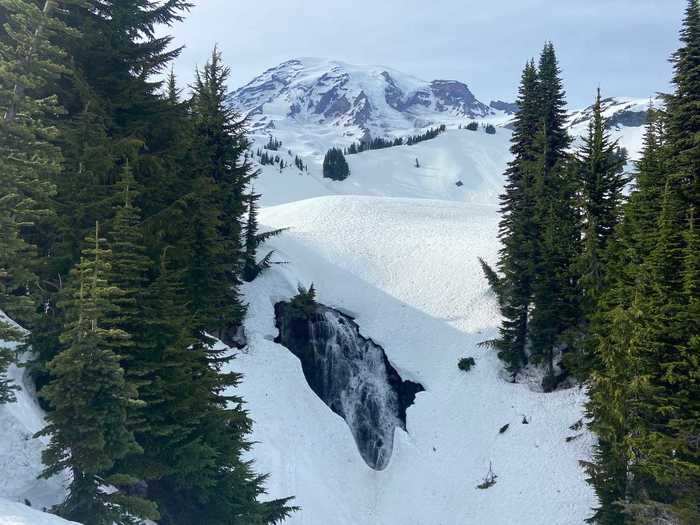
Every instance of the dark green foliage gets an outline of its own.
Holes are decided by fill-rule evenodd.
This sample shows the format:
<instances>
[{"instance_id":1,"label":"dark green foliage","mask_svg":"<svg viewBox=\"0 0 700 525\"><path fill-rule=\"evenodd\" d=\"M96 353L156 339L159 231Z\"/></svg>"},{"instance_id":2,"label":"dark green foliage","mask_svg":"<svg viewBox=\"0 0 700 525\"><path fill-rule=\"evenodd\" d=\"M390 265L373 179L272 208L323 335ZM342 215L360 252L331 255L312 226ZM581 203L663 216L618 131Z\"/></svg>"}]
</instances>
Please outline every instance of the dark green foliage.
<instances>
[{"instance_id":1,"label":"dark green foliage","mask_svg":"<svg viewBox=\"0 0 700 525\"><path fill-rule=\"evenodd\" d=\"M68 27L56 17L57 12L55 3L20 2L3 0L0 5L0 120L0 310L30 329L37 321L34 312L40 299L37 284L39 263L36 242L38 222L51 216L50 198L55 194L55 187L50 178L60 170L61 154L53 143L57 135L54 119L62 111L57 101L55 82L65 70L66 52L52 43L55 39L70 33ZM8 331L9 327L3 324L1 330Z\"/></svg>"},{"instance_id":2,"label":"dark green foliage","mask_svg":"<svg viewBox=\"0 0 700 525\"><path fill-rule=\"evenodd\" d=\"M0 321L0 404L15 401L14 393L19 387L11 382L7 377L7 369L14 361L14 352L9 348L5 346L8 342L18 340L20 336L16 330L15 330L7 323Z\"/></svg>"},{"instance_id":3,"label":"dark green foliage","mask_svg":"<svg viewBox=\"0 0 700 525\"><path fill-rule=\"evenodd\" d=\"M119 492L107 495L98 488L116 474L112 470L116 461L140 449L127 425L127 412L137 393L126 380L117 355L111 350L122 341L130 339L128 333L116 328L108 328L108 319L118 308L114 301L122 296L122 291L110 282L111 258L97 225L93 236L87 238L82 260L74 271L72 284L66 294L65 305L67 323L60 340L66 348L48 364L54 380L41 391L53 410L47 415L48 425L38 434L50 436L50 443L43 456L46 467L43 475L49 477L65 469L73 473L68 499L56 509L64 517L91 525L123 523L133 504L149 510L143 517L156 519L158 515L153 505ZM137 481L119 472L119 479L122 484Z\"/></svg>"},{"instance_id":4,"label":"dark green foliage","mask_svg":"<svg viewBox=\"0 0 700 525\"><path fill-rule=\"evenodd\" d=\"M399 137L394 139L385 139L380 137L364 140L358 143L354 143L344 150L344 154L349 155L360 153L365 151L382 149L404 145L411 146L424 141L433 139L446 131L446 125L441 125L435 128L429 128L426 132L404 138Z\"/></svg>"},{"instance_id":5,"label":"dark green foliage","mask_svg":"<svg viewBox=\"0 0 700 525\"><path fill-rule=\"evenodd\" d=\"M495 135L496 133L496 127L491 124L487 124L485 128L485 132L486 134Z\"/></svg>"},{"instance_id":6,"label":"dark green foliage","mask_svg":"<svg viewBox=\"0 0 700 525\"><path fill-rule=\"evenodd\" d=\"M244 261L242 273L242 278L248 282L252 281L272 265L272 257L275 251L269 251L259 262L257 259L257 252L259 247L269 239L278 235L287 230L285 228L259 233L257 217L258 210L257 205L260 195L251 191L247 197L248 205L248 214L245 231L245 244Z\"/></svg>"},{"instance_id":7,"label":"dark green foliage","mask_svg":"<svg viewBox=\"0 0 700 525\"><path fill-rule=\"evenodd\" d=\"M593 318L594 358L588 409L592 429L599 437L592 463L584 465L601 503L589 522L602 524L661 523L691 524L700 521L700 448L698 444L700 409L698 302L700 283L698 256L698 172L700 151L694 138L700 132L697 101L700 96L700 8L696 0L690 0L681 36L683 47L674 55L676 92L667 98L666 112L652 110L646 132L643 156L637 167L635 187L607 251L605 288L598 302L598 314Z\"/></svg>"},{"instance_id":8,"label":"dark green foliage","mask_svg":"<svg viewBox=\"0 0 700 525\"><path fill-rule=\"evenodd\" d=\"M89 0L33 2L0 0L0 169L0 308L31 330L27 342L36 357L30 368L48 412L46 477L67 469L73 474L68 497L56 510L86 525L130 524L146 517L167 524L208 523L226 525L279 523L293 510L285 500L262 502L264 479L243 456L249 449L250 419L235 391L241 377L230 369L231 352L213 344L210 332L230 341L240 331L246 309L239 292L245 261L244 232L256 247L271 235L256 232L255 208L244 230L253 176L244 122L226 102L228 72L217 50L195 80L193 97L184 101L172 72L165 83L157 77L178 54L169 36L157 37L155 31L179 20L190 5L186 0ZM13 391L3 375L14 353L0 349L0 398L10 400ZM22 335L2 323L0 339L20 340Z\"/></svg>"},{"instance_id":9,"label":"dark green foliage","mask_svg":"<svg viewBox=\"0 0 700 525\"><path fill-rule=\"evenodd\" d=\"M482 258L478 258L480 265L489 285L500 301L502 295L501 285L503 284L501 279L495 270L487 263Z\"/></svg>"},{"instance_id":10,"label":"dark green foliage","mask_svg":"<svg viewBox=\"0 0 700 525\"><path fill-rule=\"evenodd\" d=\"M458 363L458 368L462 371L466 372L470 371L473 366L475 366L476 362L475 362L474 358L470 357L468 358L461 358Z\"/></svg>"},{"instance_id":11,"label":"dark green foliage","mask_svg":"<svg viewBox=\"0 0 700 525\"><path fill-rule=\"evenodd\" d=\"M243 236L241 220L245 212L246 187L255 175L244 153L248 146L243 122L226 101L227 81L230 71L222 62L220 53L216 48L202 70L197 72L192 104L194 115L193 169L197 175L195 190L190 194L191 203L188 232L189 256L193 263L189 275L185 275L185 284L193 297L192 312L202 330L208 330L226 340L241 324L245 314L245 308L239 290L241 282L240 275L243 262L242 244Z\"/></svg>"},{"instance_id":12,"label":"dark green foliage","mask_svg":"<svg viewBox=\"0 0 700 525\"><path fill-rule=\"evenodd\" d=\"M499 331L499 338L492 343L510 371L515 373L527 363L528 357L526 352L530 305L531 305L537 231L534 219L535 196L536 154L534 138L538 131L539 121L539 84L537 71L533 63L528 63L523 71L518 100L520 111L516 114L512 139L511 152L514 157L507 169L505 191L501 198L501 221L499 225L499 236L503 244L498 263L499 278L489 267L482 265L489 282L497 294L504 320Z\"/></svg>"},{"instance_id":13,"label":"dark green foliage","mask_svg":"<svg viewBox=\"0 0 700 525\"><path fill-rule=\"evenodd\" d=\"M282 144L282 142L278 140L271 136L270 136L268 141L264 147L266 149L272 151L277 151L281 148Z\"/></svg>"},{"instance_id":14,"label":"dark green foliage","mask_svg":"<svg viewBox=\"0 0 700 525\"><path fill-rule=\"evenodd\" d=\"M406 138L402 142L409 146L411 146L424 141L431 140L437 137L446 131L446 127L444 124L435 128L431 128L425 132L421 134L411 136Z\"/></svg>"},{"instance_id":15,"label":"dark green foliage","mask_svg":"<svg viewBox=\"0 0 700 525\"><path fill-rule=\"evenodd\" d=\"M350 173L349 167L341 149L337 148L332 148L325 155L323 163L323 177L338 181L346 180Z\"/></svg>"},{"instance_id":16,"label":"dark green foliage","mask_svg":"<svg viewBox=\"0 0 700 525\"><path fill-rule=\"evenodd\" d=\"M466 129L472 131L478 131L479 127L479 124L475 121L473 121L468 124L467 123Z\"/></svg>"},{"instance_id":17,"label":"dark green foliage","mask_svg":"<svg viewBox=\"0 0 700 525\"><path fill-rule=\"evenodd\" d=\"M298 293L290 302L290 311L293 318L307 319L317 310L316 293L313 283L308 290L299 284L298 289Z\"/></svg>"}]
</instances>

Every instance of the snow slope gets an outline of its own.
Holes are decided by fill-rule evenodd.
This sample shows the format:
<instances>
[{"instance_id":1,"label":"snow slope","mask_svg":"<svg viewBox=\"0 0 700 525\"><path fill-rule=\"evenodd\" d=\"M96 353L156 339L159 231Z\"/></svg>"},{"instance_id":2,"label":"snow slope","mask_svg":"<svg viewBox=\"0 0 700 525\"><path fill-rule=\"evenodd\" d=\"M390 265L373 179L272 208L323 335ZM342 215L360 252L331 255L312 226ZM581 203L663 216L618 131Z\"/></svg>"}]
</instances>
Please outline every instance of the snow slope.
<instances>
[{"instance_id":1,"label":"snow slope","mask_svg":"<svg viewBox=\"0 0 700 525\"><path fill-rule=\"evenodd\" d=\"M31 382L27 378L24 369L12 365L8 371L8 377L22 389L16 393L16 403L0 404L0 525L57 525L70 523L59 518L30 509L25 505L26 501L35 509L46 509L62 501L65 495L65 479L60 475L47 480L37 478L43 469L41 453L46 443L45 439L36 439L32 436L44 427L44 418L43 413L36 400ZM4 315L0 311L0 320L9 321ZM13 346L8 343L0 341L0 345Z\"/></svg>"},{"instance_id":2,"label":"snow slope","mask_svg":"<svg viewBox=\"0 0 700 525\"><path fill-rule=\"evenodd\" d=\"M56 516L35 510L23 504L17 503L0 498L0 525L66 525L75 524L75 522L70 522Z\"/></svg>"},{"instance_id":3,"label":"snow slope","mask_svg":"<svg viewBox=\"0 0 700 525\"><path fill-rule=\"evenodd\" d=\"M495 203L502 187L502 174L510 157L509 148L510 130L499 128L496 135L489 135L480 130L475 132L456 129L448 131L434 139L411 146L400 146L345 156L352 173L345 181L337 182L322 178L322 155L309 154L303 158L310 171L302 173L292 165L281 171L276 166L261 166L261 175L255 183L257 192L262 193L262 204L275 205L318 196L341 194L435 199L468 202ZM288 163L293 162L293 157L287 154L287 146L284 142L279 155ZM415 167L416 158L420 161L420 168ZM457 186L458 181L464 185Z\"/></svg>"},{"instance_id":4,"label":"snow slope","mask_svg":"<svg viewBox=\"0 0 700 525\"><path fill-rule=\"evenodd\" d=\"M493 206L457 202L345 195L322 197L266 208L260 218L266 226L292 228L270 243L289 264L274 268L246 289L250 307L247 327L251 347L232 365L246 375L241 390L255 419L254 438L259 443L253 452L260 470L272 473L268 485L272 496L295 494L303 509L289 521L290 525L443 525L582 524L595 500L577 461L588 458L592 438L587 432L568 444L566 438L577 434L568 428L581 418L584 393L577 389L545 395L501 379L501 366L493 352L477 348L478 343L493 336L499 319L495 304L478 267L477 255L493 261L496 255L497 212ZM391 363L404 378L419 381L426 389L407 412L407 433L397 429L392 459L386 471L374 472L362 460L347 426L307 386L298 359L275 342L273 304L294 295L298 283L308 286L313 281L320 301L355 316L363 334L383 346ZM488 490L476 489L492 463L498 483ZM462 356L474 356L478 365L466 375L455 366ZM498 431L506 423L511 426L502 436Z\"/></svg>"}]
</instances>

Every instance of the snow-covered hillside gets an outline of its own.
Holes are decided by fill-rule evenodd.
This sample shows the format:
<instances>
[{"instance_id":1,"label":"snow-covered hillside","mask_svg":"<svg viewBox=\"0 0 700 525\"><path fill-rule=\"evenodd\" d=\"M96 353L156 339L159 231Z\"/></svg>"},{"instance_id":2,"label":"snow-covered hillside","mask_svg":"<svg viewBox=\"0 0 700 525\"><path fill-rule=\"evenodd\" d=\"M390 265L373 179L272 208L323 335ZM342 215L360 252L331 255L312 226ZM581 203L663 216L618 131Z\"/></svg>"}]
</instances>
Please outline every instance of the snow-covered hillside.
<instances>
[{"instance_id":1,"label":"snow-covered hillside","mask_svg":"<svg viewBox=\"0 0 700 525\"><path fill-rule=\"evenodd\" d=\"M260 442L252 452L262 470L271 472L269 487L273 495L296 494L303 509L288 522L293 525L442 525L475 524L569 525L582 524L595 500L577 461L588 457L592 440L589 434L569 428L582 418L583 391L576 389L548 394L536 393L523 384L510 384L500 374L501 365L492 351L478 348L478 343L493 336L498 322L496 306L478 267L477 255L493 261L496 253L497 208L457 202L379 197L333 196L301 201L265 209L260 220L269 227L291 227L271 244L289 264L276 267L248 287L250 348L233 365L247 376L241 388L255 419L254 438ZM365 464L345 423L309 389L296 356L275 342L274 304L295 294L298 283L308 286L313 281L321 302L354 315L363 334L381 344L401 377L419 382L426 388L407 411L407 432L397 429L391 461L385 471L373 471ZM477 367L465 374L457 369L458 358L473 355ZM477 489L491 466L498 477L496 485L486 490ZM502 435L498 429L510 425Z\"/></svg>"},{"instance_id":2,"label":"snow-covered hillside","mask_svg":"<svg viewBox=\"0 0 700 525\"><path fill-rule=\"evenodd\" d=\"M8 376L21 389L16 394L16 403L0 404L0 525L60 525L69 523L68 521L40 512L62 501L65 496L65 481L60 475L47 480L37 478L43 469L41 453L45 445L45 439L35 439L33 435L44 427L44 417L34 395L32 382L26 379L25 369L11 366L8 371ZM1 311L0 321L10 322ZM12 345L0 340L0 345Z\"/></svg>"},{"instance_id":3,"label":"snow-covered hillside","mask_svg":"<svg viewBox=\"0 0 700 525\"><path fill-rule=\"evenodd\" d=\"M602 102L603 115L607 122L608 128L613 139L619 141L619 145L627 150L631 160L638 160L642 147L647 114L650 107L663 108L663 102L658 96L647 99L637 99L622 97L604 98ZM569 131L575 138L587 136L589 124L593 115L593 105L581 110L571 111L569 119Z\"/></svg>"},{"instance_id":4,"label":"snow-covered hillside","mask_svg":"<svg viewBox=\"0 0 700 525\"><path fill-rule=\"evenodd\" d=\"M509 144L511 133L508 129L499 129L496 135L489 135L480 130L475 132L457 129L450 130L434 139L411 146L399 146L346 156L352 173L345 181L337 182L322 178L322 157L312 154L303 157L308 167L308 172L302 172L293 166L293 155L298 154L294 149L290 156L284 141L278 153L289 167L281 170L274 166L261 166L261 175L256 182L256 191L261 192L263 205L280 204L317 196L340 194L424 198L468 202L495 203L502 187L502 174L509 159ZM416 159L420 166L416 168Z\"/></svg>"},{"instance_id":5,"label":"snow-covered hillside","mask_svg":"<svg viewBox=\"0 0 700 525\"><path fill-rule=\"evenodd\" d=\"M291 228L269 243L281 262L245 289L250 308L246 327L250 345L231 365L246 375L240 390L255 421L252 454L258 470L270 473L268 487L272 497L295 495L302 509L289 520L290 525L541 525L581 525L596 501L578 462L589 457L593 436L574 425L582 420L586 392L576 389L544 394L527 385L509 383L495 354L477 345L495 335L499 320L496 305L479 268L477 256L493 262L497 253L498 196L509 155L510 130L499 125L495 134L457 128L472 119L505 125L512 117L512 106L506 103L483 104L460 82L425 82L386 68L370 68L314 59L294 60L266 72L232 96L232 103L249 115L255 152L272 136L283 143L276 151L287 167L263 165L254 189L263 195L260 221L265 228ZM274 306L314 282L320 302L355 317L362 335L379 344L402 379L420 383L424 388L406 414L406 430L396 429L391 456L384 471L373 470L364 462L349 427L309 388L297 356L272 340L276 337ZM0 477L0 525L58 525L66 522L31 509L48 508L64 496L64 479L38 481L43 443L31 436L44 425L42 413L20 368L9 371L22 388L16 403L0 406L0 471L13 474ZM352 174L342 183L322 178L322 156L329 147L345 146L366 136L407 136L427 126L446 123L448 130L432 140L346 156ZM649 101L610 98L604 102L613 134L635 159L641 147L643 116ZM571 133L579 137L587 131L589 108L571 113ZM459 357L475 357L476 367L467 374L457 369ZM491 489L477 489L491 467L498 477ZM297 155L309 169L301 170L293 165Z\"/></svg>"},{"instance_id":6,"label":"snow-covered hillside","mask_svg":"<svg viewBox=\"0 0 700 525\"><path fill-rule=\"evenodd\" d=\"M248 118L252 135L262 144L270 135L283 142L286 147L303 156L321 157L330 147L343 146L372 137L404 137L424 128L443 124L452 129L474 120L507 127L512 120L516 104L494 100L488 105L479 101L464 82L453 80L426 81L382 66L360 66L321 58L301 58L288 61L266 71L230 95L231 104ZM646 111L651 100L657 107L662 104L661 99L633 99L622 97L611 97L604 100L605 111L615 138L619 138L634 160L638 156ZM570 131L576 138L585 135L593 111L590 106L583 109L573 109L570 113Z\"/></svg>"}]
</instances>

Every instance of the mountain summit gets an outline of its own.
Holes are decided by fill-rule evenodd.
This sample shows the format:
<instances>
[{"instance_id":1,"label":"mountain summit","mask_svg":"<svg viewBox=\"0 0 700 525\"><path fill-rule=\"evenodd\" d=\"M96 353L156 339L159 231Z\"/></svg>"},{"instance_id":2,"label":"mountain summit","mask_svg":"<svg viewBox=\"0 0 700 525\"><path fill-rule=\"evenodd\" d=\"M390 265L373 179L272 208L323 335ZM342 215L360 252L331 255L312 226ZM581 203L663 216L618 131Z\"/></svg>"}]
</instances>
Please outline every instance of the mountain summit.
<instances>
[{"instance_id":1,"label":"mountain summit","mask_svg":"<svg viewBox=\"0 0 700 525\"><path fill-rule=\"evenodd\" d=\"M446 122L481 118L495 114L494 109L476 99L466 84L453 80L425 81L391 69L379 66L358 66L332 60L312 58L301 58L287 61L265 72L232 94L231 99L235 108L249 116L253 129L273 129L283 121L292 121L296 124L331 125L343 129L342 134L349 137L384 136Z\"/></svg>"}]
</instances>

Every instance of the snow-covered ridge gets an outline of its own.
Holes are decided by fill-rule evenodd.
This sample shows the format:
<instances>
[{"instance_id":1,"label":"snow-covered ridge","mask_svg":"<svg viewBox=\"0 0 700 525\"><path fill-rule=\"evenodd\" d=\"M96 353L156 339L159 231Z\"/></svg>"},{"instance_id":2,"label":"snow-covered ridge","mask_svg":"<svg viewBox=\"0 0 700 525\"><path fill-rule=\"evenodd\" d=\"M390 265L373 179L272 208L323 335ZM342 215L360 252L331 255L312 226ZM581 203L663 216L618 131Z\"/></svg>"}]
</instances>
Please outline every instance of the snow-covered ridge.
<instances>
[{"instance_id":1,"label":"snow-covered ridge","mask_svg":"<svg viewBox=\"0 0 700 525\"><path fill-rule=\"evenodd\" d=\"M494 115L497 111L476 99L466 84L455 80L436 80L429 82L382 66L357 66L338 61L313 58L303 58L288 61L266 71L231 95L231 101L237 109L248 115L254 128L274 130L280 121L292 120L299 124L331 125L342 129L344 134L357 137L393 135L400 130L415 129L455 119L462 121Z\"/></svg>"}]
</instances>

